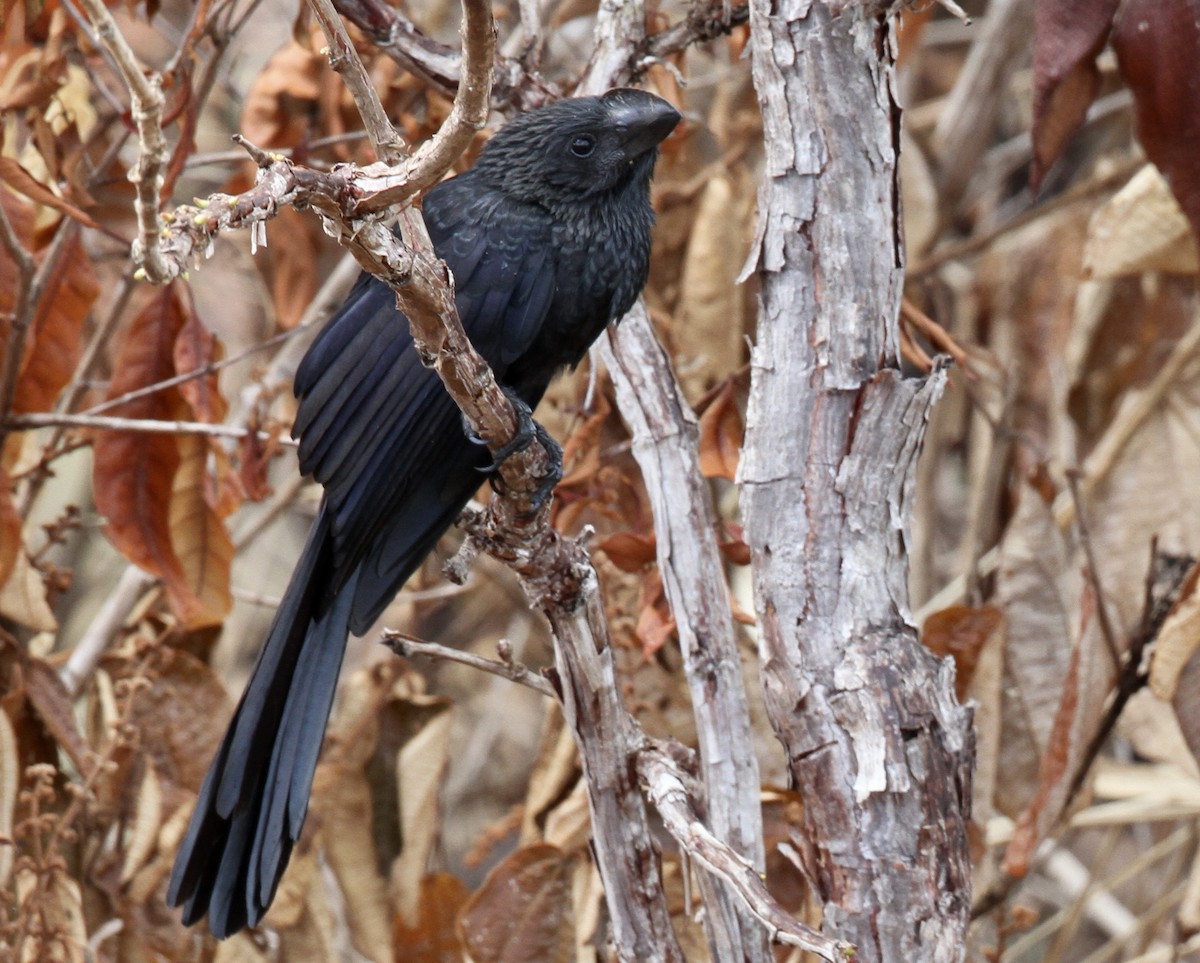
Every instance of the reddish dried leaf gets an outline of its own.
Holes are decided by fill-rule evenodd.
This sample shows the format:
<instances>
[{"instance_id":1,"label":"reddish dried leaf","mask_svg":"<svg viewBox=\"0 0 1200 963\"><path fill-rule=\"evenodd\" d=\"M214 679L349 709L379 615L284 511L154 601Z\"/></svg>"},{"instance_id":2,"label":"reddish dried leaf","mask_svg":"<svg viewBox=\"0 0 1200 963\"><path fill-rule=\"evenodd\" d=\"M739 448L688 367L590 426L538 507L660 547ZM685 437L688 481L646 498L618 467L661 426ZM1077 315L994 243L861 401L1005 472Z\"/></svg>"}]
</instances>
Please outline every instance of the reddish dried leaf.
<instances>
[{"instance_id":1,"label":"reddish dried leaf","mask_svg":"<svg viewBox=\"0 0 1200 963\"><path fill-rule=\"evenodd\" d=\"M50 411L72 376L79 360L82 329L88 313L99 294L99 283L76 228L71 234L39 301L25 346L25 351L13 400L13 410L17 413Z\"/></svg>"},{"instance_id":2,"label":"reddish dried leaf","mask_svg":"<svg viewBox=\"0 0 1200 963\"><path fill-rule=\"evenodd\" d=\"M185 621L201 609L170 540L170 513L174 481L180 462L178 439L170 435L128 431L99 431L94 444L93 488L97 508L107 519L106 532L116 548L129 560L165 581L173 610ZM173 284L149 303L130 325L115 363L109 398L165 380L174 375L173 352L175 342L187 319L187 310ZM171 388L140 397L121 406L118 413L125 417L173 420L184 406L177 389Z\"/></svg>"},{"instance_id":3,"label":"reddish dried leaf","mask_svg":"<svg viewBox=\"0 0 1200 963\"><path fill-rule=\"evenodd\" d=\"M656 539L653 535L645 536L630 532L617 532L597 543L595 547L605 553L613 564L623 571L636 574L640 572L648 565L654 563L656 556Z\"/></svg>"},{"instance_id":4,"label":"reddish dried leaf","mask_svg":"<svg viewBox=\"0 0 1200 963\"><path fill-rule=\"evenodd\" d=\"M11 482L6 472L0 466L0 587L6 583L13 571L18 553L22 546L22 520L12 500Z\"/></svg>"},{"instance_id":5,"label":"reddish dried leaf","mask_svg":"<svg viewBox=\"0 0 1200 963\"><path fill-rule=\"evenodd\" d=\"M176 373L181 375L206 368L223 357L223 351L215 335L203 324L195 313L190 313L174 344L174 365ZM188 403L196 419L209 424L221 423L228 410L228 405L220 392L216 372L211 372L182 383L179 387L180 392Z\"/></svg>"},{"instance_id":6,"label":"reddish dried leaf","mask_svg":"<svg viewBox=\"0 0 1200 963\"><path fill-rule=\"evenodd\" d=\"M707 477L721 477L731 480L735 478L740 456L744 430L742 419L734 393L734 380L731 376L700 418L700 430L699 451L701 472Z\"/></svg>"},{"instance_id":7,"label":"reddish dried leaf","mask_svg":"<svg viewBox=\"0 0 1200 963\"><path fill-rule=\"evenodd\" d=\"M265 443L257 435L257 420L252 420L248 427L247 433L239 442L239 461L240 465L238 477L246 498L259 502L272 492L268 479L268 471L271 457L279 447L274 433L270 442Z\"/></svg>"},{"instance_id":8,"label":"reddish dried leaf","mask_svg":"<svg viewBox=\"0 0 1200 963\"><path fill-rule=\"evenodd\" d=\"M1069 139L1081 126L1099 85L1099 73L1094 62L1107 37L1119 0L1039 0L1035 12L1034 63L1034 95L1032 132L1034 155L1030 178L1035 191L1047 170L1060 155Z\"/></svg>"},{"instance_id":9,"label":"reddish dried leaf","mask_svg":"<svg viewBox=\"0 0 1200 963\"><path fill-rule=\"evenodd\" d=\"M274 222L269 228L269 243L266 250L269 259L272 296L278 321L281 327L288 329L296 326L313 300L319 285L319 273L316 269L322 236L316 220L288 207L280 210Z\"/></svg>"},{"instance_id":10,"label":"reddish dried leaf","mask_svg":"<svg viewBox=\"0 0 1200 963\"><path fill-rule=\"evenodd\" d=\"M51 208L89 227L96 228L100 226L87 214L75 205L53 193L49 188L38 181L33 175L14 159L0 156L0 180L17 192L46 207Z\"/></svg>"},{"instance_id":11,"label":"reddish dried leaf","mask_svg":"<svg viewBox=\"0 0 1200 963\"><path fill-rule=\"evenodd\" d=\"M492 870L480 888L470 899L459 915L458 931L471 959L477 963L552 963L572 958L571 903L566 860L556 847L540 843L517 850Z\"/></svg>"},{"instance_id":12,"label":"reddish dried leaf","mask_svg":"<svg viewBox=\"0 0 1200 963\"><path fill-rule=\"evenodd\" d=\"M719 542L718 547L728 562L737 565L749 565L751 558L749 546L745 540L743 526L729 523L722 523L728 538Z\"/></svg>"},{"instance_id":13,"label":"reddish dried leaf","mask_svg":"<svg viewBox=\"0 0 1200 963\"><path fill-rule=\"evenodd\" d=\"M185 627L194 628L221 624L231 609L230 572L234 547L223 522L212 508L206 495L208 476L206 469L209 447L207 439L195 435L177 438L180 459L172 490L169 520L171 545L181 565L188 590L199 602L199 607L189 612Z\"/></svg>"},{"instance_id":14,"label":"reddish dried leaf","mask_svg":"<svg viewBox=\"0 0 1200 963\"><path fill-rule=\"evenodd\" d=\"M660 574L655 570L642 583L638 604L638 618L634 629L635 635L642 644L644 657L649 658L667 643L676 630L676 623L666 599Z\"/></svg>"},{"instance_id":15,"label":"reddish dried leaf","mask_svg":"<svg viewBox=\"0 0 1200 963\"><path fill-rule=\"evenodd\" d=\"M0 359L7 354L11 320L16 304L19 274L16 262L10 257L6 248L0 248ZM0 206L11 224L13 233L26 251L30 251L33 241L35 214L33 207L6 190L0 188Z\"/></svg>"},{"instance_id":16,"label":"reddish dried leaf","mask_svg":"<svg viewBox=\"0 0 1200 963\"><path fill-rule=\"evenodd\" d=\"M978 608L962 605L956 605L934 613L927 618L922 629L922 642L931 651L942 657L952 656L956 667L956 694L960 702L965 701L981 653L985 644L1003 624L1003 612L995 605L985 605Z\"/></svg>"},{"instance_id":17,"label":"reddish dried leaf","mask_svg":"<svg viewBox=\"0 0 1200 963\"><path fill-rule=\"evenodd\" d=\"M1135 96L1138 137L1147 155L1166 177L1195 234L1200 239L1200 137L1200 75L1196 68L1200 60L1200 4L1193 0L1166 2L1159 0L1124 0L1114 23L1112 41L1122 74Z\"/></svg>"},{"instance_id":18,"label":"reddish dried leaf","mask_svg":"<svg viewBox=\"0 0 1200 963\"><path fill-rule=\"evenodd\" d=\"M421 880L417 920L411 927L400 914L395 917L393 928L393 943L396 963L462 963L463 948L456 933L455 924L460 908L466 903L469 894L465 885L454 874L438 873L426 876Z\"/></svg>"},{"instance_id":19,"label":"reddish dried leaf","mask_svg":"<svg viewBox=\"0 0 1200 963\"><path fill-rule=\"evenodd\" d=\"M309 128L309 120L327 74L326 59L315 49L300 45L293 40L273 55L255 81L247 95L240 129L250 141L264 147L294 147Z\"/></svg>"}]
</instances>

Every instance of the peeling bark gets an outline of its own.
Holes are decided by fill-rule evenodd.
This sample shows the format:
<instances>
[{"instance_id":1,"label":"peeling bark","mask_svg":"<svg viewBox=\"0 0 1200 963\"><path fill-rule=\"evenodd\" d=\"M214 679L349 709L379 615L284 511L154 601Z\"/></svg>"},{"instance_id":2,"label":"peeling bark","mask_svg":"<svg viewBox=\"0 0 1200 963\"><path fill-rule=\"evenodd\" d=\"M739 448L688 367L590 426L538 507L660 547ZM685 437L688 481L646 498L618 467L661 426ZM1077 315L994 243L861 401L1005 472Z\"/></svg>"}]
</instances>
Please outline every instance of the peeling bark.
<instances>
[{"instance_id":1,"label":"peeling bark","mask_svg":"<svg viewBox=\"0 0 1200 963\"><path fill-rule=\"evenodd\" d=\"M762 291L741 482L753 570L767 708L805 805L804 851L825 909L825 932L857 945L860 961L962 960L970 904L967 835L973 750L971 714L955 702L952 667L921 647L908 608L906 536L915 465L928 414L946 380L940 371L924 382L901 379L897 361L897 321L904 273L896 169L899 120L885 10L861 4L755 0L751 5L754 80L763 106L767 171L761 192L757 245L749 268L759 271Z\"/></svg>"}]
</instances>

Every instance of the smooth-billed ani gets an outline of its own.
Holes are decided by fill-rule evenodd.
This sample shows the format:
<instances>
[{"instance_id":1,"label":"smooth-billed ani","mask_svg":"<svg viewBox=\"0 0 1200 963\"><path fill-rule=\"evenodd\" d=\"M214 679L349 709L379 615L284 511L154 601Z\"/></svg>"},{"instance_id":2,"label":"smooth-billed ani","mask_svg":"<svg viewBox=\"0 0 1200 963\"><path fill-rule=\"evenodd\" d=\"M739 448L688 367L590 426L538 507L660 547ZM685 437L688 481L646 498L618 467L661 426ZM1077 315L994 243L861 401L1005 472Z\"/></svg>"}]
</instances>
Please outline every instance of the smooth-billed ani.
<instances>
[{"instance_id":1,"label":"smooth-billed ani","mask_svg":"<svg viewBox=\"0 0 1200 963\"><path fill-rule=\"evenodd\" d=\"M170 880L168 901L183 906L185 924L207 915L212 933L223 938L259 921L270 904L302 826L348 633L365 633L478 488L490 456L461 427L459 412L435 373L421 365L404 318L387 286L365 274L306 354L295 379L300 465L326 488L321 508L233 719L206 778ZM647 279L652 221L649 185L659 146L680 118L667 102L642 91L620 88L600 97L564 100L515 118L490 140L472 169L431 189L422 209L436 253L453 271L457 307L466 331L503 386L533 409L556 371L578 363L605 326L627 312Z\"/></svg>"}]
</instances>

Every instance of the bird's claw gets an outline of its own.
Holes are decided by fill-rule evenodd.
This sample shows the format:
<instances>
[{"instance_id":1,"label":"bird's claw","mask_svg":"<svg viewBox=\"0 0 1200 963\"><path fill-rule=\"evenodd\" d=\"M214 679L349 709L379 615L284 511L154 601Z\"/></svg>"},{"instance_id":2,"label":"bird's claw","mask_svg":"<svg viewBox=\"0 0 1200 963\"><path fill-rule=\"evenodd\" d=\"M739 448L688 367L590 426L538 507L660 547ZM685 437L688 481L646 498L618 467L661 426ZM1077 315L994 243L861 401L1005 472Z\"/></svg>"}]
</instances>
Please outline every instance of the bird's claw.
<instances>
[{"instance_id":1,"label":"bird's claw","mask_svg":"<svg viewBox=\"0 0 1200 963\"><path fill-rule=\"evenodd\" d=\"M547 453L550 463L550 469L538 479L538 484L532 493L530 511L521 514L520 520L527 520L537 514L552 494L563 474L562 451L561 447L545 428L534 420L530 407L512 389L501 387L514 409L519 423L512 439L493 453L491 463L477 469L490 476L491 487L499 494L506 494L498 474L499 468L507 459L529 447L536 439ZM474 432L463 417L464 433L473 444L486 445L487 441Z\"/></svg>"}]
</instances>

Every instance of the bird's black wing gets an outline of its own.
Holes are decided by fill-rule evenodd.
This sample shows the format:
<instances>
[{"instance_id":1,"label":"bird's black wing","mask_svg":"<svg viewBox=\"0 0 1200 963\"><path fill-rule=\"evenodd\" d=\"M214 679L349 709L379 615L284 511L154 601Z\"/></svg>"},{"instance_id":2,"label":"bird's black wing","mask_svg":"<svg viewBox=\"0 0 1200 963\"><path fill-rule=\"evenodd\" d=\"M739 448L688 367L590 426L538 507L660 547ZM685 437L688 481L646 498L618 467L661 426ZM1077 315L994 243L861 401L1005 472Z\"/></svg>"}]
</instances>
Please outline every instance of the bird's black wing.
<instances>
[{"instance_id":1,"label":"bird's black wing","mask_svg":"<svg viewBox=\"0 0 1200 963\"><path fill-rule=\"evenodd\" d=\"M482 480L475 468L487 463L487 454L464 437L458 410L434 372L422 367L411 340L407 320L395 310L394 298L385 286L373 279L360 288L313 345L297 373L296 388L302 399L294 428L300 439L301 469L323 483L334 552L335 592L352 573L358 574L350 628L364 632L453 519ZM424 214L436 251L453 272L459 316L475 347L489 361L502 384L507 366L527 350L545 321L555 289L549 218L541 209L473 189L467 174L429 192Z\"/></svg>"}]
</instances>

